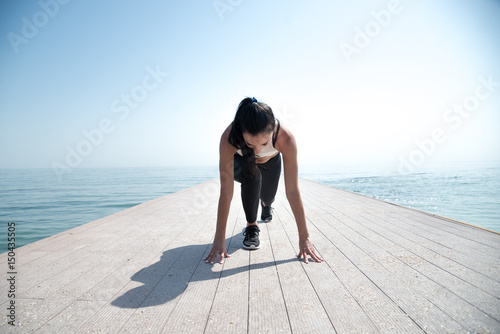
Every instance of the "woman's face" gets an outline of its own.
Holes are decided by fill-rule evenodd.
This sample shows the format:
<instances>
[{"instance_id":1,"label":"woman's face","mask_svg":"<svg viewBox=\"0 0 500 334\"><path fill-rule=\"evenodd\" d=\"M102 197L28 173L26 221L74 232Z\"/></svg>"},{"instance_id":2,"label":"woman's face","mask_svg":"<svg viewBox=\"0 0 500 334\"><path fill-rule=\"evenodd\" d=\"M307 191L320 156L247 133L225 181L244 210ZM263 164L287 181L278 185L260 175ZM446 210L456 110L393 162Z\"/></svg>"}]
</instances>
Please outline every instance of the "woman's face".
<instances>
[{"instance_id":1,"label":"woman's face","mask_svg":"<svg viewBox=\"0 0 500 334\"><path fill-rule=\"evenodd\" d=\"M272 132L270 133L263 133L256 135L255 136L248 133L244 132L243 137L247 146L252 149L253 149L255 154L259 154L260 151L265 147L271 143L272 139Z\"/></svg>"}]
</instances>

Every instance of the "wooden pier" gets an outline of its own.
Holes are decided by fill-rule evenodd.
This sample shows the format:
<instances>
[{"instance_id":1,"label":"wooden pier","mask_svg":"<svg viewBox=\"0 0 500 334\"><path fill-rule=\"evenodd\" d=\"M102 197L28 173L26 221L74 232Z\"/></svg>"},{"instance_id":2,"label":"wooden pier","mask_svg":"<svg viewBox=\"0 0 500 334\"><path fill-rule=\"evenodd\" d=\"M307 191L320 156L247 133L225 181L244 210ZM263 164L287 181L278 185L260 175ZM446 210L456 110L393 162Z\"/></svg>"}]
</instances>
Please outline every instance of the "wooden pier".
<instances>
[{"instance_id":1,"label":"wooden pier","mask_svg":"<svg viewBox=\"0 0 500 334\"><path fill-rule=\"evenodd\" d=\"M223 264L208 265L201 259L209 253L215 228L219 181L213 180L182 191L153 200L17 249L15 312L15 328L7 323L8 306L7 253L0 254L0 265L4 275L0 283L1 333L317 333L500 333L500 234L480 228L300 179L300 185L312 241L326 262L306 264L295 257L298 247L297 229L281 183L274 207L274 221L261 224L261 248L253 252L242 249L242 229L246 226L237 183L227 228L229 259Z\"/></svg>"}]
</instances>

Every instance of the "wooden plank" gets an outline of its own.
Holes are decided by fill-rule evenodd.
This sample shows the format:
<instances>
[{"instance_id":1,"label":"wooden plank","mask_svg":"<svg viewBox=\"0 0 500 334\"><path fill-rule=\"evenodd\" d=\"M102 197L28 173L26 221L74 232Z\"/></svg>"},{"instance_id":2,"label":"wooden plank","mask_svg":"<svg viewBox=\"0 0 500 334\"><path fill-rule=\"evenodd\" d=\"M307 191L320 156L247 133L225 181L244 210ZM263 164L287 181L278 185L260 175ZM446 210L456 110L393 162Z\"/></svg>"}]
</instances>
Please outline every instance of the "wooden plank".
<instances>
[{"instance_id":1,"label":"wooden plank","mask_svg":"<svg viewBox=\"0 0 500 334\"><path fill-rule=\"evenodd\" d=\"M454 235L466 238L487 245L492 246L497 249L500 248L500 242L498 236L499 232L488 233L484 233L484 229L479 228L463 223L414 209L404 207L381 200L375 199L356 193L347 192L343 190L330 187L323 185L319 185L320 189L326 187L332 190L325 193L330 202L334 203L339 201L345 203L353 208L364 209L373 213L378 212L397 214L398 217L402 216L412 216L420 220L420 227L424 228L433 228L437 231L443 231L448 235ZM311 181L305 180L301 180L306 186L309 184L314 188L318 185ZM435 219L428 219L430 217Z\"/></svg>"},{"instance_id":2,"label":"wooden plank","mask_svg":"<svg viewBox=\"0 0 500 334\"><path fill-rule=\"evenodd\" d=\"M394 275L394 271L406 273L407 277L415 276L416 273L410 270L386 249L378 246L372 239L366 238L355 230L351 228L351 221L346 217L334 223L335 228L328 235L340 234L347 240L356 246L346 244L346 253L372 282L378 287L406 314L421 328L426 331L436 331L445 330L451 332L459 332L465 329L450 317L443 309L438 307L422 295L414 291L412 284L407 284L407 280L398 276ZM359 248L358 252L353 252L349 249L354 247ZM322 230L326 232L330 229L322 225ZM340 241L334 241L335 244Z\"/></svg>"},{"instance_id":3,"label":"wooden plank","mask_svg":"<svg viewBox=\"0 0 500 334\"><path fill-rule=\"evenodd\" d=\"M67 307L62 310L56 317L47 322L44 326L37 330L37 333L45 333L49 334L56 333L72 333L90 318L91 318L107 303L104 301L75 301Z\"/></svg>"},{"instance_id":4,"label":"wooden plank","mask_svg":"<svg viewBox=\"0 0 500 334\"><path fill-rule=\"evenodd\" d=\"M202 262L196 269L188 284L186 289L181 295L162 330L162 333L203 333L205 328L218 285L220 276L222 272L222 265L216 265L212 266Z\"/></svg>"},{"instance_id":5,"label":"wooden plank","mask_svg":"<svg viewBox=\"0 0 500 334\"><path fill-rule=\"evenodd\" d=\"M129 282L113 297L113 301L102 309L91 319L80 328L78 332L86 332L90 331L94 328L99 328L106 332L117 332L121 330L124 324L130 323L129 321L139 308L158 305L162 305L168 301L177 293L181 293L185 288L185 283L182 277L178 277L177 283L173 289L167 293L156 288L169 271L175 272L175 264L182 261L185 249L185 245L189 245L193 239L193 235L196 235L204 225L197 223L208 217L204 214L200 214L196 220L192 223L187 225L183 231L176 237L172 241L169 245L156 255L154 259L144 268L141 268L132 275ZM144 321L141 325L145 328L144 324L148 323L148 313L143 317L138 317ZM193 246L196 251L204 251L207 246ZM162 319L157 319L161 322L155 327L148 327L155 331L159 326L163 325ZM174 216L172 221L178 221L179 217ZM168 280L163 280L163 284L172 283ZM130 330L129 326L126 330Z\"/></svg>"},{"instance_id":6,"label":"wooden plank","mask_svg":"<svg viewBox=\"0 0 500 334\"><path fill-rule=\"evenodd\" d=\"M467 269L463 267L461 273L456 263L448 260L437 254L426 255L426 250L415 244L402 239L402 245L392 242L385 237L390 234L371 233L365 230L364 236L367 240L375 241L397 259L399 263L403 263L413 270L405 277L413 287L418 287L418 293L430 299L432 303L438 306L471 330L476 327L477 319L483 319L479 322L489 322L487 312L497 313L498 300L485 291L467 282L467 276L477 282L474 276L485 277L475 272L467 273ZM393 266L388 266L395 275L401 276L405 271L406 267L402 268L397 267ZM454 268L461 277L451 274ZM420 252L411 252L412 248ZM420 278L417 283L414 277Z\"/></svg>"},{"instance_id":7,"label":"wooden plank","mask_svg":"<svg viewBox=\"0 0 500 334\"><path fill-rule=\"evenodd\" d=\"M52 292L49 290L37 301L45 302L55 307L43 307L38 311L38 315L43 321L36 325L44 325L50 321L52 317L57 316L63 310L70 305L78 305L77 298L82 299L79 301L91 301L108 300L125 284L138 266L145 265L145 261L150 257L153 243L143 249L137 248L139 252L135 255L127 252L117 253L108 253L108 264L106 266L98 265L91 270L74 281L62 286L58 284L59 276L54 276L53 280L54 282ZM156 243L158 248L165 248L164 241ZM139 240L144 242L152 236L145 236ZM34 309L40 307L37 303L29 305ZM73 266L68 266L69 273L72 273ZM109 263L110 258L114 258L114 262ZM105 293L111 289L112 293ZM107 271L111 275L106 276ZM93 293L97 290L100 293ZM80 322L74 325L81 325ZM52 303L53 299L57 302ZM104 285L105 290L101 285Z\"/></svg>"},{"instance_id":8,"label":"wooden plank","mask_svg":"<svg viewBox=\"0 0 500 334\"><path fill-rule=\"evenodd\" d=\"M339 268L334 268L329 260L319 265L303 266L310 281L320 299L323 306L330 318L334 328L337 333L379 333L378 329L355 298L350 292L340 279L336 272ZM334 246L318 231L314 229L314 224L309 224L311 238L315 243L315 247L323 252L330 252L334 251ZM287 207L280 201L275 204L276 210L279 210L284 219L291 220L292 216ZM298 249L298 242L295 237L291 242ZM308 213L307 217L310 222L311 218Z\"/></svg>"},{"instance_id":9,"label":"wooden plank","mask_svg":"<svg viewBox=\"0 0 500 334\"><path fill-rule=\"evenodd\" d=\"M132 315L120 332L125 333L136 333L140 332L157 333L161 332L181 296L187 288L194 273L198 266L204 265L201 260L208 247L207 243L199 243L199 239L204 239L204 235L200 236L189 245L182 248L182 255L171 268Z\"/></svg>"},{"instance_id":10,"label":"wooden plank","mask_svg":"<svg viewBox=\"0 0 500 334\"><path fill-rule=\"evenodd\" d=\"M415 210L409 210L401 215L411 218L416 226L425 226L432 227L446 234L461 237L480 244L498 249L500 248L500 243L497 236L498 233L494 232L490 233L484 233L485 230L481 228L447 218ZM435 219L428 219L429 216Z\"/></svg>"},{"instance_id":11,"label":"wooden plank","mask_svg":"<svg viewBox=\"0 0 500 334\"><path fill-rule=\"evenodd\" d=\"M275 261L279 264L277 267L278 276L282 290L286 306L291 329L293 333L316 333L335 332L333 325L306 273L301 262L296 257L296 248L298 244L292 245L287 235L282 217L279 211L273 212L273 223L267 224L269 236L272 247ZM313 265L322 265L320 264L310 264Z\"/></svg>"},{"instance_id":12,"label":"wooden plank","mask_svg":"<svg viewBox=\"0 0 500 334\"><path fill-rule=\"evenodd\" d=\"M31 297L40 298L44 298L54 290L50 287L57 282L58 286L67 284L80 276L91 268L98 267L104 267L105 263L109 262L109 258L115 258L115 262L119 262L123 258L129 258L132 252L130 247L137 240L144 236L147 240L151 238L151 233L161 222L144 221L144 224L135 224L135 228L128 229L129 233L123 234L116 233L116 238L110 238L107 245L104 241L95 243L93 248L90 244L82 249L54 262L47 266L31 273L23 276L23 280L28 281L34 286L24 292ZM142 248L137 246L132 249L136 252ZM123 228L120 230L128 230ZM57 276L57 280L53 279Z\"/></svg>"},{"instance_id":13,"label":"wooden plank","mask_svg":"<svg viewBox=\"0 0 500 334\"><path fill-rule=\"evenodd\" d=\"M66 244L63 249L55 251L46 251L46 255L38 259L35 263L19 266L20 280L20 284L27 284L19 291L26 291L27 288L31 288L60 272L66 269L69 263L73 264L82 260L92 255L99 246L103 247L107 245L109 241L106 238L106 234L101 238L101 243L97 242L90 244L79 244L78 242ZM120 238L119 234L118 234L114 236L110 236L111 241ZM2 289L6 286L6 282L2 282ZM17 258L22 262L20 254ZM24 247L30 247L30 244ZM20 293L20 297L22 297L22 293Z\"/></svg>"},{"instance_id":14,"label":"wooden plank","mask_svg":"<svg viewBox=\"0 0 500 334\"><path fill-rule=\"evenodd\" d=\"M137 243L134 248L133 242L129 245L141 255L137 258L133 258L129 252L120 252L119 247L113 251L101 251L105 253L109 252L110 257L115 260L105 266L102 266L99 273L99 265L96 266L95 270L91 270L93 276L101 280L105 277L106 272L113 268L114 266L118 268L117 272L113 272L114 275L121 270L128 267L132 267L129 264L135 265L141 262L143 258L147 258L151 255L153 248L150 247L154 242L154 238L160 238L160 240L157 239L156 246L158 251L165 247L165 242L168 241L168 237L175 238L175 225L165 225L164 216L160 214L155 217L160 220L158 226L167 226L171 229L165 231L166 235L158 234L158 231L149 234L145 234L137 240L140 235L135 236ZM88 277L79 277L76 281L72 282L65 287L60 288L57 292L58 295L66 296L65 302L72 301L67 297L76 296L90 287L88 283L96 282L86 275L82 275ZM120 281L116 279L109 279L109 276L108 279L104 279L107 285L115 290L121 286ZM125 260L133 260L130 262L125 263L125 266L121 267L120 257L125 257ZM101 298L101 297L90 294L90 299ZM117 225L117 228L124 230L122 226ZM50 319L50 314L47 314L46 320ZM177 217L171 216L172 220L175 221ZM144 253L140 253L142 246L144 249ZM60 307L64 307L65 303L60 303ZM111 298L113 296L108 294L107 299ZM148 240L150 244L145 249L144 245L148 245ZM130 232L135 235L133 228ZM85 300L85 293L82 298ZM124 274L120 277L126 277ZM147 219L144 223L148 223ZM183 226L184 230L187 226ZM177 224L181 227L183 225Z\"/></svg>"},{"instance_id":15,"label":"wooden plank","mask_svg":"<svg viewBox=\"0 0 500 334\"><path fill-rule=\"evenodd\" d=\"M498 282L498 273L492 270L496 267L490 263L482 261L466 255L459 252L455 252L451 249L434 242L425 242L425 239L420 239L422 243L403 237L385 229L384 230L380 223L374 227L379 233L387 238L390 236L392 241L400 245L416 256L418 256L434 264L439 267L446 268L446 271L472 284L486 292L495 295L500 295L500 282ZM362 218L373 223L374 216L369 217L363 214ZM378 220L392 221L383 216Z\"/></svg>"},{"instance_id":16,"label":"wooden plank","mask_svg":"<svg viewBox=\"0 0 500 334\"><path fill-rule=\"evenodd\" d=\"M414 240L420 244L424 245L430 242L434 246L438 246L445 247L453 251L453 253L459 252L463 254L473 262L477 260L481 261L488 260L488 268L484 268L492 274L491 268L500 264L497 255L499 251L489 253L479 252L472 248L466 248L463 251L459 243L455 243L455 245L445 245L449 243L450 235L445 234L434 240L420 228L416 228L408 224L407 215L415 210L407 209L405 212L397 214L391 210L386 212L375 212L359 207L357 210L341 211L346 214L350 213L363 212L369 216L372 215L374 216L384 214L384 222L390 222L394 224L384 224L386 229L392 229L396 233ZM335 199L328 195L331 192L327 192L323 198L325 202L330 203L331 212L336 212L335 207ZM490 237L495 235L497 240L500 239L496 233L484 233L484 230L479 230L485 235ZM442 221L441 219L426 215L429 221L437 220ZM316 192L307 194L312 198L316 197ZM385 204L381 201L376 201L380 204ZM355 197L359 195L354 194L350 195ZM365 200L364 196L358 196ZM346 201L345 197L340 201ZM399 210L403 209L393 206ZM474 254L474 258L469 257ZM330 188L335 191L336 189ZM321 186L323 189L325 186ZM462 225L466 227L467 225Z\"/></svg>"},{"instance_id":17,"label":"wooden plank","mask_svg":"<svg viewBox=\"0 0 500 334\"><path fill-rule=\"evenodd\" d=\"M394 218L390 218L383 214L364 214L365 219L371 219L375 217L379 217L380 218L372 223L382 222L378 226L388 229L397 234L404 236L412 237L416 234L406 232L406 234L404 229L400 228L401 224L401 221ZM438 250L442 251L451 250L451 248L447 248L436 242L430 241L427 239L421 237L418 239L412 239L412 241L418 245L426 245L427 248L430 244L434 246L434 251L440 254L436 248L441 248ZM462 256L462 259L468 259L468 264L472 265L477 264L477 261L468 257ZM487 270L491 273L492 263L487 263L484 267L485 270ZM451 257L457 258L457 253L455 251L449 252ZM489 289L491 289L495 283L491 280L489 280ZM458 270L463 273L464 268L462 267ZM474 273L468 273L471 275L476 275L480 279L482 279ZM478 270L479 269L478 265L474 270ZM488 278L482 278L488 281ZM432 218L428 217L428 219L434 219ZM419 250L419 254L420 252L423 250Z\"/></svg>"},{"instance_id":18,"label":"wooden plank","mask_svg":"<svg viewBox=\"0 0 500 334\"><path fill-rule=\"evenodd\" d=\"M216 264L212 265L203 262L198 265L191 278L186 289L180 297L175 307L167 320L165 325L162 330L162 333L200 333L204 332L207 325L214 300L218 287L220 278L225 265ZM239 195L236 190L233 199L233 204L230 210L227 226L227 231L234 231L236 225L240 207L234 205ZM211 226L207 226L206 222L202 221L203 226L210 230L205 234L208 238L207 249L203 257L207 255L211 248L211 244L213 240L215 224ZM232 242L232 236L226 239L229 255L235 255L231 253L233 249L229 248ZM233 257L225 261L232 261ZM214 207L212 212L216 212Z\"/></svg>"},{"instance_id":19,"label":"wooden plank","mask_svg":"<svg viewBox=\"0 0 500 334\"><path fill-rule=\"evenodd\" d=\"M422 331L401 309L372 279L372 278L363 271L362 264L363 257L356 248L349 241L337 233L325 233L322 239L319 234L312 235L315 245L323 256L330 267L335 268L335 273L369 318L371 322L365 320L361 322L356 321L350 325L356 327L370 326L372 322L381 333L405 332L406 333L422 333ZM290 218L284 226L292 237L295 233L291 233L294 222ZM310 230L313 230L313 221L309 221L310 225ZM298 237L293 237L294 240L298 243ZM334 312L331 317L336 317ZM326 244L331 247L325 247Z\"/></svg>"},{"instance_id":20,"label":"wooden plank","mask_svg":"<svg viewBox=\"0 0 500 334\"><path fill-rule=\"evenodd\" d=\"M249 252L241 248L242 233L245 223L237 184L228 222L228 250L233 256L223 264L208 265L201 260L210 249L214 231L220 182L215 180L159 198L20 248L18 252L19 270L16 302L19 327L13 328L6 323L7 282L0 282L0 332L107 332L196 333L209 332L284 333L423 332L500 332L500 235L423 213L300 179L300 185L312 240L326 262L306 264L294 257L299 246L296 225L281 184L275 204L274 221L261 225L261 249ZM6 263L6 253L0 255L0 263Z\"/></svg>"},{"instance_id":21,"label":"wooden plank","mask_svg":"<svg viewBox=\"0 0 500 334\"><path fill-rule=\"evenodd\" d=\"M405 232L398 228L398 224L400 224L406 219L401 217L399 219L391 216L381 215L380 216L372 215L374 217L378 217L382 223L374 222L381 228L380 233L388 236L391 235L398 240L403 239L408 241L412 245L418 248L416 251L420 255L424 256L428 251L442 256L445 258L486 277L495 282L495 286L500 279L500 274L496 269L495 265L489 262L483 257L476 258L472 256L474 254L466 254L445 246L440 243L407 231ZM425 249L423 254L420 254L420 249ZM367 219L371 219L367 216L363 215Z\"/></svg>"},{"instance_id":22,"label":"wooden plank","mask_svg":"<svg viewBox=\"0 0 500 334\"><path fill-rule=\"evenodd\" d=\"M74 264L92 256L106 247L112 244L112 241L117 240L126 235L130 235L133 229L141 228L136 222L138 218L134 216L112 215L110 219L116 219L115 216L123 216L119 223L122 228L117 231L107 233L104 231L90 235L85 238L81 236L62 242L61 241L65 239L58 238L53 244L58 246L51 250L47 250L47 242L36 243L20 248L18 256L20 263L20 273L21 277L20 284L26 284L22 291L35 286L62 271L66 270L68 263ZM30 254L32 247L38 252L43 248L44 256L37 258L36 262L32 263L24 263L24 253ZM62 234L79 235L72 230L61 233ZM2 289L5 288L4 282L2 282ZM147 230L142 233L147 234ZM90 225L94 225L96 222L94 222ZM99 237L95 238L96 234ZM103 220L97 221L102 222Z\"/></svg>"},{"instance_id":23,"label":"wooden plank","mask_svg":"<svg viewBox=\"0 0 500 334\"><path fill-rule=\"evenodd\" d=\"M482 235L490 237L496 234L492 233L476 233L482 230L471 227L469 229L469 233L463 233L457 234L452 231L447 231L443 224L446 220L427 216L417 212L410 212L404 215L406 224L411 228L407 229L419 235L425 236L431 240L438 240L446 246L453 248L458 251L465 253L470 253L471 250L478 254L478 258L482 258L486 255L491 257L491 262L500 263L499 259L491 255L493 253L498 252L500 248L500 244L497 244L484 242L484 238L479 236ZM463 227L467 227L467 225L463 225Z\"/></svg>"},{"instance_id":24,"label":"wooden plank","mask_svg":"<svg viewBox=\"0 0 500 334\"><path fill-rule=\"evenodd\" d=\"M356 215L352 213L348 215L331 215L329 212L324 220L331 221L331 217L339 216L336 223L332 223L335 227L336 231L343 234L359 247L368 248L372 255L375 249L377 253L372 256L384 265L384 261L389 263L384 267L391 271L392 275L402 275L407 267L399 265L404 258L408 259L410 255L398 253L396 258L389 255L393 253L395 249L406 250L393 243L383 243L387 235L387 231L382 231L377 234L372 232L374 224L365 223L359 225L357 221L365 219L360 214ZM463 324L472 330L476 330L480 324L475 323L476 319L480 319L479 323L485 323L489 326L495 327L497 323L486 314L471 306L469 303L473 299L472 295L468 297L469 302L465 304L463 299L450 297L449 290L443 289L442 285L444 281L455 294L458 288L454 285L461 285L454 278L446 277L449 275L447 271L443 271L435 274L438 278L437 284L427 279L427 284L424 284L418 292L421 296L425 296L432 290L431 303L440 305L440 309L453 314L454 318L460 319ZM476 290L472 287L470 294L479 294L482 307L487 307L488 311L494 313L498 305L498 300L489 298L489 296ZM446 317L441 320L439 312L436 311L434 321L428 313L420 317L420 322L424 329L429 327L421 321L430 322L436 324L446 324ZM409 286L415 287L415 282L411 278L429 274L429 269L425 270L418 268L413 273L407 271L406 281ZM322 208L326 211L329 205L323 201L324 196L318 194L315 201L316 204L320 203ZM400 286L400 284L394 284L383 288L389 294L392 286ZM383 244L383 248L377 247L373 244L374 239ZM410 267L416 263L422 263L427 261L416 261L413 258L412 263L405 263ZM446 295L446 298L436 301L436 295ZM369 222L373 223L373 215L362 214L370 218ZM454 328L451 322L449 330L455 331L459 328ZM412 294L404 293L405 299L409 299ZM407 247L418 246L411 242ZM365 227L364 231L357 226L358 225ZM422 309L433 310L428 306ZM321 227L322 231L326 231L326 227ZM388 281L390 281L391 275L387 275ZM409 309L406 302L405 310ZM435 291L443 290L441 294ZM398 294L392 297L398 299ZM365 237L359 232L363 231ZM390 254L383 254L387 251ZM383 284L385 280L380 281Z\"/></svg>"},{"instance_id":25,"label":"wooden plank","mask_svg":"<svg viewBox=\"0 0 500 334\"><path fill-rule=\"evenodd\" d=\"M246 333L248 327L249 259L250 253L242 248L243 237L241 231L246 224L241 214L236 220L232 233L231 241L227 246L228 252L232 257L224 263L222 274L217 287L216 294L209 315L205 333Z\"/></svg>"},{"instance_id":26,"label":"wooden plank","mask_svg":"<svg viewBox=\"0 0 500 334\"><path fill-rule=\"evenodd\" d=\"M150 264L133 275L131 281L116 295L111 303L105 307L90 321L80 330L84 332L96 327L101 328L107 332L135 332L160 332L171 310L175 305L175 300L185 289L191 275L207 245L194 244L185 238L197 234L186 233L181 237L176 239L174 243ZM114 321L124 315L128 317L122 321ZM197 261L191 261L194 257Z\"/></svg>"},{"instance_id":27,"label":"wooden plank","mask_svg":"<svg viewBox=\"0 0 500 334\"><path fill-rule=\"evenodd\" d=\"M120 333L136 333L141 332L156 333L160 333L165 325L181 296L185 291L193 276L198 266L202 265L201 260L209 247L210 237L214 230L215 224L215 211L209 217L199 216L191 223L193 231L190 234L196 235L189 244L178 249L169 249L163 253L160 261L165 261L172 257L172 253L176 252L181 255L176 258L174 263L169 270L165 273L160 281L121 329ZM205 218L209 226L201 223Z\"/></svg>"},{"instance_id":28,"label":"wooden plank","mask_svg":"<svg viewBox=\"0 0 500 334\"><path fill-rule=\"evenodd\" d=\"M290 324L278 274L278 267L281 263L276 262L273 255L273 250L268 230L268 224L260 221L260 237L261 245L259 251L250 251L249 292L249 308L248 323L249 321L248 333L287 333L291 332Z\"/></svg>"}]
</instances>

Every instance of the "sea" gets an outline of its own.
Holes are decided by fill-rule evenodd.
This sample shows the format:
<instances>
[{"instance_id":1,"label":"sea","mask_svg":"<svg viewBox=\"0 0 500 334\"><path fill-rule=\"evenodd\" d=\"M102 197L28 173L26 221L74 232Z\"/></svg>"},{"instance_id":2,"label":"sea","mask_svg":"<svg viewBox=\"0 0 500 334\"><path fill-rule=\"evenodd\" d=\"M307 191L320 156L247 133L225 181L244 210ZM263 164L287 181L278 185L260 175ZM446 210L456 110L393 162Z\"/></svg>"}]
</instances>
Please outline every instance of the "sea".
<instances>
[{"instance_id":1,"label":"sea","mask_svg":"<svg viewBox=\"0 0 500 334\"><path fill-rule=\"evenodd\" d=\"M170 194L214 178L218 177L218 166L204 166L184 167L144 168L80 168L62 176L57 176L52 169L0 169L0 253L7 252L9 232L15 229L15 247L17 248L164 195ZM353 166L317 165L300 167L299 177L309 179L326 185L457 220L495 231L500 232L500 161L496 162L430 163L414 172L403 173L359 165Z\"/></svg>"}]
</instances>

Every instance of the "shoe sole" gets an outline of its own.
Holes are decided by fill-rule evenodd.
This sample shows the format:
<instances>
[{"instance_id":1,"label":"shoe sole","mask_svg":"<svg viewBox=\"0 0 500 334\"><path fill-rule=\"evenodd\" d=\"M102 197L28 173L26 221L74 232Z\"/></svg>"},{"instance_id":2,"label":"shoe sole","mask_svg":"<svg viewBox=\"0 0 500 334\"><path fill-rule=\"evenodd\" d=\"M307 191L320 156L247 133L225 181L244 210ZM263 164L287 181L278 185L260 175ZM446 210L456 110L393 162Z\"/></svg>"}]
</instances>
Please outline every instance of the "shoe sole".
<instances>
[{"instance_id":1,"label":"shoe sole","mask_svg":"<svg viewBox=\"0 0 500 334\"><path fill-rule=\"evenodd\" d=\"M260 245L258 246L253 245L249 246L243 244L243 248L247 249L248 250L254 250L259 249Z\"/></svg>"}]
</instances>

